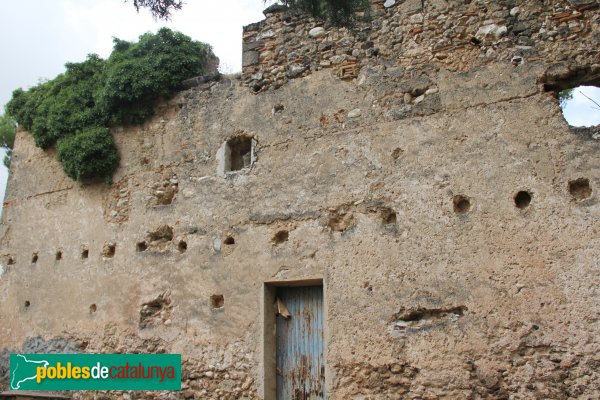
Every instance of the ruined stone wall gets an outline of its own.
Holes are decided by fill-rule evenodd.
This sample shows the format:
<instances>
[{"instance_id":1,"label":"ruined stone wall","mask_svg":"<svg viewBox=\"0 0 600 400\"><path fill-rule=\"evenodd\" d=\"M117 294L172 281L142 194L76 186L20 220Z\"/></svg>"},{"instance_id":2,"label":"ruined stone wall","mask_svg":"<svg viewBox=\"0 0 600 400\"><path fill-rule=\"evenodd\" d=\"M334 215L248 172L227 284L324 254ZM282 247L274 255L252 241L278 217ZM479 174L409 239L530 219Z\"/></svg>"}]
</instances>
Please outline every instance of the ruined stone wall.
<instances>
[{"instance_id":1,"label":"ruined stone wall","mask_svg":"<svg viewBox=\"0 0 600 400\"><path fill-rule=\"evenodd\" d=\"M3 215L1 250L4 261L0 281L0 380L9 351L167 352L184 354L183 393L104 393L103 398L145 398L250 399L263 397L264 282L324 279L327 398L399 399L404 398L595 398L600 382L599 297L600 135L599 129L575 130L566 124L551 88L582 82L597 83L600 70L598 55L600 13L597 2L487 2L397 1L390 8L376 2L376 11L363 40L373 45L344 44L349 31L322 26L327 34L311 38L308 32L317 25L277 12L245 31L246 51L260 33L272 31L256 49L260 64L246 66L241 76L199 83L158 107L156 116L143 125L113 129L122 161L111 186L100 183L78 184L66 178L52 151L39 150L28 133L18 132ZM253 137L255 161L239 173L224 173L219 168L222 145L232 137ZM357 58L355 76L342 79L334 72L336 51L343 48L344 62ZM493 23L499 38L483 37L475 44L470 37ZM434 53L432 46L446 38L453 47ZM292 50L304 57L301 64L286 61ZM335 43L330 50L317 50L326 40ZM94 393L75 393L76 398L93 398Z\"/></svg>"},{"instance_id":2,"label":"ruined stone wall","mask_svg":"<svg viewBox=\"0 0 600 400\"><path fill-rule=\"evenodd\" d=\"M590 65L598 63L598 50L592 45L600 39L599 21L597 12L598 4L593 0L581 0L553 2L543 1L530 2L513 0L495 1L397 0L373 0L369 13L358 13L355 25L349 28L340 28L288 11L285 7L275 6L265 10L266 20L245 27L243 38L243 80L254 92L281 87L287 81L324 69L344 79L353 79L361 68L377 66L401 66L419 73L421 68L430 64L454 71L465 71L494 62L510 62L515 65L549 63L568 61ZM424 93L408 91L409 95L417 97ZM411 104L413 98L407 97L406 104Z\"/></svg>"}]
</instances>

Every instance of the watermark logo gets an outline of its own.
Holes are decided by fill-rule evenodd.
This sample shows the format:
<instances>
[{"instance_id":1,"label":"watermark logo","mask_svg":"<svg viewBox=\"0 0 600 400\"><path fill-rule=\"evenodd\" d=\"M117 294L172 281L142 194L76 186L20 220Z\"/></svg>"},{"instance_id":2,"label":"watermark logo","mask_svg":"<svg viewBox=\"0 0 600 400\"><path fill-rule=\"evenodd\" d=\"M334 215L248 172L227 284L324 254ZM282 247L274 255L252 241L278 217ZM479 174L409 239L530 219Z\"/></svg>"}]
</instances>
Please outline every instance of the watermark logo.
<instances>
[{"instance_id":1,"label":"watermark logo","mask_svg":"<svg viewBox=\"0 0 600 400\"><path fill-rule=\"evenodd\" d=\"M10 390L181 390L181 355L177 354L10 354Z\"/></svg>"}]
</instances>

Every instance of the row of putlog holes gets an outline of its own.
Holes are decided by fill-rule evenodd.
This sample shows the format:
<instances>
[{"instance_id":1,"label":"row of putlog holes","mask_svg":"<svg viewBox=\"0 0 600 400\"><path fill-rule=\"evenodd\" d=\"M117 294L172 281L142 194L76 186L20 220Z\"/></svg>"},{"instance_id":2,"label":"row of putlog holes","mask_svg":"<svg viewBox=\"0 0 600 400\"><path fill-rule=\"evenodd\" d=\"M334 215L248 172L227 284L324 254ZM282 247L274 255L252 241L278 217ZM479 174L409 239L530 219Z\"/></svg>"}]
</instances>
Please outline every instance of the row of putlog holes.
<instances>
[{"instance_id":1,"label":"row of putlog holes","mask_svg":"<svg viewBox=\"0 0 600 400\"><path fill-rule=\"evenodd\" d=\"M116 246L114 243L110 243L105 246L102 252L102 256L106 258L111 258L115 256L116 250ZM83 248L81 252L81 259L89 259L89 251L87 248ZM62 250L58 250L55 254L55 260L60 262L63 258L63 254ZM31 263L34 264L38 262L39 256L37 252L32 254ZM7 263L10 265L15 263L14 258L10 257Z\"/></svg>"},{"instance_id":2,"label":"row of putlog holes","mask_svg":"<svg viewBox=\"0 0 600 400\"><path fill-rule=\"evenodd\" d=\"M570 193L574 200L579 201L589 198L592 194L592 189L588 178L579 178L568 182L568 188ZM533 199L533 194L527 190L523 190L516 193L513 198L515 207L522 210L527 209L530 205ZM462 195L456 195L453 199L453 209L456 214L464 214L471 210L471 203L469 197ZM282 230L276 233L272 240L275 244L279 244L288 240L288 231ZM116 244L110 243L104 248L102 253L103 257L110 258L114 257L116 250ZM136 243L136 252L145 252L149 247L145 241ZM187 242L180 240L177 245L179 252L184 253L187 249ZM231 245L235 244L235 240L232 236L228 236L222 241L226 245ZM89 250L84 248L81 253L81 258L86 260L89 256ZM60 261L64 254L60 250L55 253L55 260ZM38 253L32 255L31 263L35 264L38 260ZM14 264L15 260L9 256L8 265Z\"/></svg>"},{"instance_id":3,"label":"row of putlog holes","mask_svg":"<svg viewBox=\"0 0 600 400\"><path fill-rule=\"evenodd\" d=\"M280 244L288 240L289 234L287 230L278 230L272 238L272 241L275 245ZM102 256L106 258L113 258L116 252L116 246L114 243L110 243L103 248ZM146 241L136 243L136 252L142 252L148 250L148 245ZM178 251L182 253L186 252L188 247L187 242L183 240L180 240L177 245ZM228 234L223 240L223 244L228 245L234 245L235 241L234 237ZM81 259L85 259L89 258L89 249L83 248L81 254ZM55 254L55 260L58 261L62 260L63 256L62 250L58 250ZM39 256L37 252L32 255L31 263L34 264L38 262ZM8 264L11 265L15 264L15 260L13 257L9 257Z\"/></svg>"},{"instance_id":4,"label":"row of putlog holes","mask_svg":"<svg viewBox=\"0 0 600 400\"><path fill-rule=\"evenodd\" d=\"M210 296L210 302L211 308L216 310L220 310L224 308L224 296L221 294L214 294ZM97 305L94 303L89 306L89 313L92 314L96 313L98 309ZM27 310L31 305L31 303L29 300L25 300L24 305Z\"/></svg>"},{"instance_id":5,"label":"row of putlog holes","mask_svg":"<svg viewBox=\"0 0 600 400\"><path fill-rule=\"evenodd\" d=\"M592 190L588 179L584 178L580 178L569 182L569 191L575 200L581 201L588 198L592 195ZM458 195L453 198L454 210L457 214L462 214L468 212L471 206L469 198L462 195ZM513 197L515 206L520 209L526 209L531 203L533 195L528 191L520 191ZM211 295L211 307L214 309L222 309L224 306L224 298L222 294ZM276 245L288 240L288 230L280 230L274 236L272 240ZM235 239L231 236L227 236L224 241L224 244L231 245L235 244ZM137 251L144 251L148 248L144 241L137 244ZM177 248L183 253L187 248L187 243L180 241ZM108 251L111 257L115 255L115 246L109 244ZM89 253L88 249L83 249L81 255L82 259L89 258ZM97 309L96 303L89 306L90 314L96 313ZM32 263L36 263L39 257L35 252L32 258ZM62 259L62 251L56 252L56 260ZM25 300L25 308L29 308L31 304L29 300Z\"/></svg>"},{"instance_id":6,"label":"row of putlog holes","mask_svg":"<svg viewBox=\"0 0 600 400\"><path fill-rule=\"evenodd\" d=\"M571 195L575 201L582 201L592 196L592 189L588 178L579 178L568 182L568 188ZM515 207L522 210L527 209L530 205L533 199L533 193L527 190L521 190L514 195L513 199ZM471 203L469 197L462 195L456 195L453 199L453 209L456 214L464 214L471 210Z\"/></svg>"},{"instance_id":7,"label":"row of putlog holes","mask_svg":"<svg viewBox=\"0 0 600 400\"><path fill-rule=\"evenodd\" d=\"M102 256L105 258L113 258L116 253L116 244L110 243L105 246L102 252ZM136 252L142 252L147 250L148 246L145 241L136 243ZM187 251L187 242L183 240L179 240L177 247L179 252L183 253ZM85 247L81 252L81 259L89 259L89 250ZM62 250L58 250L55 254L55 260L58 261L62 260L63 256ZM31 263L33 264L37 263L39 259L38 252L32 254ZM15 259L9 256L8 263L10 265L15 264Z\"/></svg>"}]
</instances>

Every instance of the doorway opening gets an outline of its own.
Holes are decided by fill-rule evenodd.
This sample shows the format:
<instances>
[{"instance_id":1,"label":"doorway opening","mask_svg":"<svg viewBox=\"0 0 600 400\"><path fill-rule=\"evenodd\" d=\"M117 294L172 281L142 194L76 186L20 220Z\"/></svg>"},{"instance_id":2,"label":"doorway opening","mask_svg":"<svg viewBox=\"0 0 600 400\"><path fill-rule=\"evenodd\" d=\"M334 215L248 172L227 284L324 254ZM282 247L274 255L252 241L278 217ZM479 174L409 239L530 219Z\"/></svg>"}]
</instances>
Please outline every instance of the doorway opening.
<instances>
[{"instance_id":1,"label":"doorway opening","mask_svg":"<svg viewBox=\"0 0 600 400\"><path fill-rule=\"evenodd\" d=\"M283 400L293 399L318 400L326 398L325 381L324 322L324 297L322 279L314 280L275 282L266 283L264 287L264 324L263 328L264 372L264 398Z\"/></svg>"}]
</instances>

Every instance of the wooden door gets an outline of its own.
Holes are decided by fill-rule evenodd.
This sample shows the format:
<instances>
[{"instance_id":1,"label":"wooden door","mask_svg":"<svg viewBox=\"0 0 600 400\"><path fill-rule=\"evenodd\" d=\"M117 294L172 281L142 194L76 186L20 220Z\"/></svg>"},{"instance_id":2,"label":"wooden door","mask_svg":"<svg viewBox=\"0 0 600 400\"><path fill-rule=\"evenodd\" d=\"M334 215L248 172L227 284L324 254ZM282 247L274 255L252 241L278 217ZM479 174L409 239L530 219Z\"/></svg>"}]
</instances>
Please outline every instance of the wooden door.
<instances>
[{"instance_id":1,"label":"wooden door","mask_svg":"<svg viewBox=\"0 0 600 400\"><path fill-rule=\"evenodd\" d=\"M277 400L313 400L325 398L325 385L323 341L323 286L308 286L306 287L281 287L277 289L277 297L286 308L290 316L286 318L280 314L277 316L276 331L277 394Z\"/></svg>"}]
</instances>

